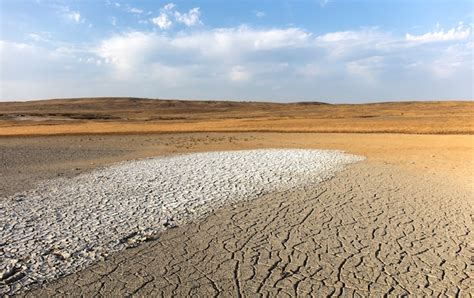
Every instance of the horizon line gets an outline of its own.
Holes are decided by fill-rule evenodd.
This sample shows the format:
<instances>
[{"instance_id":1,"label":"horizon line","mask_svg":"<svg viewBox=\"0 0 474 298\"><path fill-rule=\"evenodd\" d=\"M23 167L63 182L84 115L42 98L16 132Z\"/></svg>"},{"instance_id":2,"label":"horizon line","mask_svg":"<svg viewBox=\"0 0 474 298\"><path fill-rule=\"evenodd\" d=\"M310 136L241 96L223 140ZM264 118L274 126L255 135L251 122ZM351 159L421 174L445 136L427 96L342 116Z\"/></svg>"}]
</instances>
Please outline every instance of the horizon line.
<instances>
[{"instance_id":1,"label":"horizon line","mask_svg":"<svg viewBox=\"0 0 474 298\"><path fill-rule=\"evenodd\" d=\"M132 96L97 96L95 97L63 97L28 99L0 100L0 104L5 103L22 103L61 100L74 100L97 99L112 99L148 100L173 101L206 102L231 102L240 103L285 104L308 104L312 103L317 104L340 105L353 105L372 104L395 103L425 103L448 102L470 102L474 101L474 98L470 99L407 99L391 100L371 101L349 102L344 101L340 102L331 102L320 100L311 100L279 101L260 99L197 99L175 98L142 97Z\"/></svg>"}]
</instances>

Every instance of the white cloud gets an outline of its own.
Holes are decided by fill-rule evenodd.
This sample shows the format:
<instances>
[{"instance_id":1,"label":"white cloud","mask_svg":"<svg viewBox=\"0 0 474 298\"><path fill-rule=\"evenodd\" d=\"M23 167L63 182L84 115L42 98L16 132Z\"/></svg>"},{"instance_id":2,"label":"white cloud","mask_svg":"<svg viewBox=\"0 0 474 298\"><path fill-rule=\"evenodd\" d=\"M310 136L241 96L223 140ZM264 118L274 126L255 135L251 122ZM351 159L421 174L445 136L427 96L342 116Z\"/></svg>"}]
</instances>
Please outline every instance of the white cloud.
<instances>
[{"instance_id":1,"label":"white cloud","mask_svg":"<svg viewBox=\"0 0 474 298\"><path fill-rule=\"evenodd\" d=\"M261 75L265 76L280 73L285 73L292 69L297 76L316 77L324 74L338 72L333 65L323 72L323 64L340 65L340 71L344 71L351 76L373 81L383 59L381 55L377 55L372 52L364 53L368 48L375 51L373 34L364 31L356 32L336 32L316 37L299 28L275 29L256 29L246 26L225 28L167 35L143 32L131 32L117 35L103 41L100 46L94 49L94 53L107 64L113 67L114 77L132 77L139 73L151 72L150 65L158 65L169 72L178 73L177 69L184 69L191 65L200 65L204 73L214 74L222 78L226 77L235 82L244 82L255 76ZM338 47L342 47L350 53L343 56L334 56L332 52ZM347 40L352 45L349 49L345 47ZM328 50L327 53L319 52L321 48ZM354 53L360 56L351 58ZM299 53L306 50L305 55ZM311 53L318 53L313 57ZM327 42L321 45L323 41Z\"/></svg>"},{"instance_id":2,"label":"white cloud","mask_svg":"<svg viewBox=\"0 0 474 298\"><path fill-rule=\"evenodd\" d=\"M452 76L464 68L469 68L469 61L471 62L470 66L472 72L472 62L473 54L474 47L472 42L464 44L459 44L450 46L442 51L440 56L436 59L427 65L429 70L430 68L436 76L440 78L448 78ZM472 77L472 73L471 71L471 79Z\"/></svg>"},{"instance_id":3,"label":"white cloud","mask_svg":"<svg viewBox=\"0 0 474 298\"><path fill-rule=\"evenodd\" d=\"M264 62L256 60L268 59L271 63L264 66L268 69L274 65L288 64L287 60L296 57L297 61L290 62L297 75L309 76L318 76L329 73L345 72L352 77L362 79L368 82L376 82L379 75L391 67L395 68L410 64L416 64L416 58L431 61L435 75L440 74L444 68L446 75L451 75L456 73L458 67L469 65L469 55L456 55L454 50L442 52L442 56L434 57L426 57L411 50L406 41L397 39L388 33L372 28L368 28L355 31L334 32L314 37L309 33L299 28L275 29L256 29L246 26L225 28L189 33L183 33L161 40L173 52L180 52L185 53L198 59L195 63L220 64L229 67L230 78L234 81L243 81L251 76L262 73L258 65ZM246 64L245 68L241 65L237 67L231 65L232 61ZM305 51L309 54L299 55L297 51ZM386 58L401 64L390 64ZM416 71L424 71L421 65ZM323 72L323 65L329 66ZM322 48L326 52L319 52ZM157 39L158 35L151 38ZM247 63L251 59L251 65Z\"/></svg>"},{"instance_id":4,"label":"white cloud","mask_svg":"<svg viewBox=\"0 0 474 298\"><path fill-rule=\"evenodd\" d=\"M152 23L156 25L161 29L164 30L170 28L172 24L172 22L167 14L163 12L161 12L159 16L151 19Z\"/></svg>"},{"instance_id":5,"label":"white cloud","mask_svg":"<svg viewBox=\"0 0 474 298\"><path fill-rule=\"evenodd\" d=\"M368 36L366 32L358 31L338 31L336 32L327 33L318 37L319 42L320 41L327 42L339 42L344 41L359 40L364 38Z\"/></svg>"},{"instance_id":6,"label":"white cloud","mask_svg":"<svg viewBox=\"0 0 474 298\"><path fill-rule=\"evenodd\" d=\"M115 17L111 17L111 22L112 26L117 26L117 18Z\"/></svg>"},{"instance_id":7,"label":"white cloud","mask_svg":"<svg viewBox=\"0 0 474 298\"><path fill-rule=\"evenodd\" d=\"M471 28L467 27L460 23L458 27L449 29L450 30L444 31L443 29L436 31L429 32L421 35L414 35L407 33L405 36L406 40L410 42L420 43L439 42L465 40L469 38L471 34Z\"/></svg>"},{"instance_id":8,"label":"white cloud","mask_svg":"<svg viewBox=\"0 0 474 298\"><path fill-rule=\"evenodd\" d=\"M140 9L133 7L128 7L126 8L127 12L134 14L142 14L144 11L141 9Z\"/></svg>"},{"instance_id":9,"label":"white cloud","mask_svg":"<svg viewBox=\"0 0 474 298\"><path fill-rule=\"evenodd\" d=\"M177 6L173 3L169 3L167 4L162 8L166 11L171 11Z\"/></svg>"},{"instance_id":10,"label":"white cloud","mask_svg":"<svg viewBox=\"0 0 474 298\"><path fill-rule=\"evenodd\" d=\"M355 98L384 100L397 99L415 94L442 94L455 94L466 97L470 91L468 82L472 76L472 43L468 40L451 40L436 45L420 43L415 46L403 36L397 36L376 28L365 28L350 31L332 32L316 36L298 27L280 28L254 28L247 25L227 28L182 30L174 32L141 31L128 31L112 35L89 47L56 43L38 43L40 33L31 33L31 44L7 44L1 47L2 79L1 85L3 92L11 98L27 89L18 90L18 86L38 85L42 81L41 93L30 93L32 98L51 93L46 87L51 88L47 81L69 81L61 85L61 93L53 93L58 96L78 96L87 91L94 95L126 95L132 93L137 96L203 98L259 98L313 99L317 97L346 99ZM170 19L153 21L155 25L168 28L173 25L175 6L169 5L160 11ZM405 87L393 89L393 82ZM380 90L392 91L381 94Z\"/></svg>"},{"instance_id":11,"label":"white cloud","mask_svg":"<svg viewBox=\"0 0 474 298\"><path fill-rule=\"evenodd\" d=\"M267 14L263 11L256 11L255 14L256 17L261 18L265 17L266 15Z\"/></svg>"},{"instance_id":12,"label":"white cloud","mask_svg":"<svg viewBox=\"0 0 474 298\"><path fill-rule=\"evenodd\" d=\"M246 26L217 29L176 36L172 41L173 45L179 48L186 49L193 49L199 51L200 55L207 57L225 59L234 59L250 53L255 53L259 51L268 51L289 48L295 48L309 46L310 34L298 28L257 30Z\"/></svg>"},{"instance_id":13,"label":"white cloud","mask_svg":"<svg viewBox=\"0 0 474 298\"><path fill-rule=\"evenodd\" d=\"M28 34L28 38L36 42L49 42L51 38L51 34L50 32L42 31L44 32L40 32L32 33Z\"/></svg>"},{"instance_id":14,"label":"white cloud","mask_svg":"<svg viewBox=\"0 0 474 298\"><path fill-rule=\"evenodd\" d=\"M64 18L75 23L84 23L85 21L85 19L81 16L80 12L71 10L68 6L60 6L58 9L59 14Z\"/></svg>"},{"instance_id":15,"label":"white cloud","mask_svg":"<svg viewBox=\"0 0 474 298\"><path fill-rule=\"evenodd\" d=\"M340 59L355 56L371 55L367 53L382 50L387 50L391 47L398 48L402 45L388 33L380 31L376 28L364 28L359 30L330 32L319 36L315 39L316 46L326 50L329 56L335 59Z\"/></svg>"},{"instance_id":16,"label":"white cloud","mask_svg":"<svg viewBox=\"0 0 474 298\"><path fill-rule=\"evenodd\" d=\"M70 13L65 14L66 17L71 20L77 23L79 23L83 22L83 21L79 12L68 12Z\"/></svg>"},{"instance_id":17,"label":"white cloud","mask_svg":"<svg viewBox=\"0 0 474 298\"><path fill-rule=\"evenodd\" d=\"M273 59L278 66L280 58L273 56L279 51L286 51L292 48L306 47L309 42L310 34L305 32L298 28L259 30L246 27L238 27L186 33L181 32L171 36L148 32L130 32L123 34L119 34L104 40L96 47L91 50L98 58L110 67L110 73L114 78L129 79L133 77L150 76L157 71L152 69L152 65L156 65L170 73L189 74L188 68L197 67L202 76L214 76L221 79L241 82L248 80L253 72L264 73L272 73L276 68L271 64ZM255 56L261 52L265 53L267 62ZM265 67L255 66L261 63L266 63ZM250 66L243 66L248 62Z\"/></svg>"},{"instance_id":18,"label":"white cloud","mask_svg":"<svg viewBox=\"0 0 474 298\"><path fill-rule=\"evenodd\" d=\"M144 13L145 11L142 9L128 5L129 4L122 4L118 2L112 2L109 0L107 0L107 5L112 6L113 6L116 8L121 10L122 11L136 15L139 15Z\"/></svg>"},{"instance_id":19,"label":"white cloud","mask_svg":"<svg viewBox=\"0 0 474 298\"><path fill-rule=\"evenodd\" d=\"M181 13L177 11L174 12L174 15L177 22L182 23L189 27L198 25L203 23L200 20L200 7L190 9L187 13Z\"/></svg>"},{"instance_id":20,"label":"white cloud","mask_svg":"<svg viewBox=\"0 0 474 298\"><path fill-rule=\"evenodd\" d=\"M133 75L133 71L135 71L145 62L149 59L149 57L154 51L159 49L160 38L154 35L140 32L132 32L122 35L118 35L101 42L99 46L91 50L106 63L113 66L117 71L117 76Z\"/></svg>"},{"instance_id":21,"label":"white cloud","mask_svg":"<svg viewBox=\"0 0 474 298\"><path fill-rule=\"evenodd\" d=\"M151 19L152 23L153 23L163 30L169 29L173 24L173 20L178 23L184 24L184 25L189 27L198 25L202 23L200 19L200 11L199 7L194 8L190 9L187 13L182 13L176 10L176 5L172 3L167 3L161 10L159 16Z\"/></svg>"}]
</instances>

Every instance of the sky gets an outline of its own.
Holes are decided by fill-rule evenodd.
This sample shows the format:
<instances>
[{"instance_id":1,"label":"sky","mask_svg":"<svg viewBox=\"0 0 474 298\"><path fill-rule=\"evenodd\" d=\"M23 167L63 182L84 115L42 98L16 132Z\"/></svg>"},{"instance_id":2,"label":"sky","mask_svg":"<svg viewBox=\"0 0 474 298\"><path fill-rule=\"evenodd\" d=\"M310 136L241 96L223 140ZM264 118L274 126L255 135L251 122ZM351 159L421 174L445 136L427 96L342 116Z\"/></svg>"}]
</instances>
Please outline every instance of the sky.
<instances>
[{"instance_id":1,"label":"sky","mask_svg":"<svg viewBox=\"0 0 474 298\"><path fill-rule=\"evenodd\" d=\"M277 102L320 101L335 103L350 103L407 100L473 100L474 1L468 0L214 0L143 0L82 0L0 0L0 101L74 97L125 96L156 98L243 100L273 101Z\"/></svg>"}]
</instances>

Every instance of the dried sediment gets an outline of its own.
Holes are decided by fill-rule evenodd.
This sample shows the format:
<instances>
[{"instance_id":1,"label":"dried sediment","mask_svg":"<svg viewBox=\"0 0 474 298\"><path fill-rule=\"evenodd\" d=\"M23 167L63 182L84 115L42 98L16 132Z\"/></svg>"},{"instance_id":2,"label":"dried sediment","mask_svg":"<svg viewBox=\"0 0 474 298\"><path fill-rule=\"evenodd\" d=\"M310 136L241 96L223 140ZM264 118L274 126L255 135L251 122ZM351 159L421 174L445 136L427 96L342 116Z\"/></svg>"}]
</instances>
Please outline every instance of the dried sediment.
<instances>
[{"instance_id":1,"label":"dried sediment","mask_svg":"<svg viewBox=\"0 0 474 298\"><path fill-rule=\"evenodd\" d=\"M153 238L156 233L171 227L204 217L218 208L238 201L249 200L274 192L279 192L303 185L319 183L331 177L346 164L360 160L362 158L336 151L314 150L266 150L201 153L149 159L124 163L111 167L101 169L69 179L58 179L44 183L36 189L18 194L1 201L0 216L5 224L1 230L2 248L2 293L13 293L32 284L53 280L104 259L108 254Z\"/></svg>"},{"instance_id":2,"label":"dried sediment","mask_svg":"<svg viewBox=\"0 0 474 298\"><path fill-rule=\"evenodd\" d=\"M58 280L26 294L34 297L78 295L87 296L134 296L138 297L161 296L249 297L258 296L341 296L345 297L372 296L437 296L472 297L474 238L471 225L474 214L473 194L451 184L449 180L415 173L396 166L366 161L351 165L331 179L318 184L308 184L294 189L266 195L256 200L238 203L221 209L205 219L162 232L159 239L119 253L82 271Z\"/></svg>"}]
</instances>

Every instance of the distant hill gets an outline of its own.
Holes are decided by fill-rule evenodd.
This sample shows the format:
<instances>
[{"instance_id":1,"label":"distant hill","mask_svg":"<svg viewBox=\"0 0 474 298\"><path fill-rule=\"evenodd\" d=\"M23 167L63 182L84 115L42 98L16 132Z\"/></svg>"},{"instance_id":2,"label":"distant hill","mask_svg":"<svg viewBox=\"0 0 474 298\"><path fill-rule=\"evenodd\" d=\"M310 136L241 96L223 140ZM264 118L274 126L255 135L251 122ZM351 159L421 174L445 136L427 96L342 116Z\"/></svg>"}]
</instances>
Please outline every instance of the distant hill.
<instances>
[{"instance_id":1,"label":"distant hill","mask_svg":"<svg viewBox=\"0 0 474 298\"><path fill-rule=\"evenodd\" d=\"M411 133L474 133L474 101L393 102L362 104L329 104L321 102L309 102L287 103L219 101L170 100L135 98L76 98L74 99L58 99L18 102L0 102L0 135L22 135L84 133L134 133L213 131L335 132L388 132Z\"/></svg>"}]
</instances>

